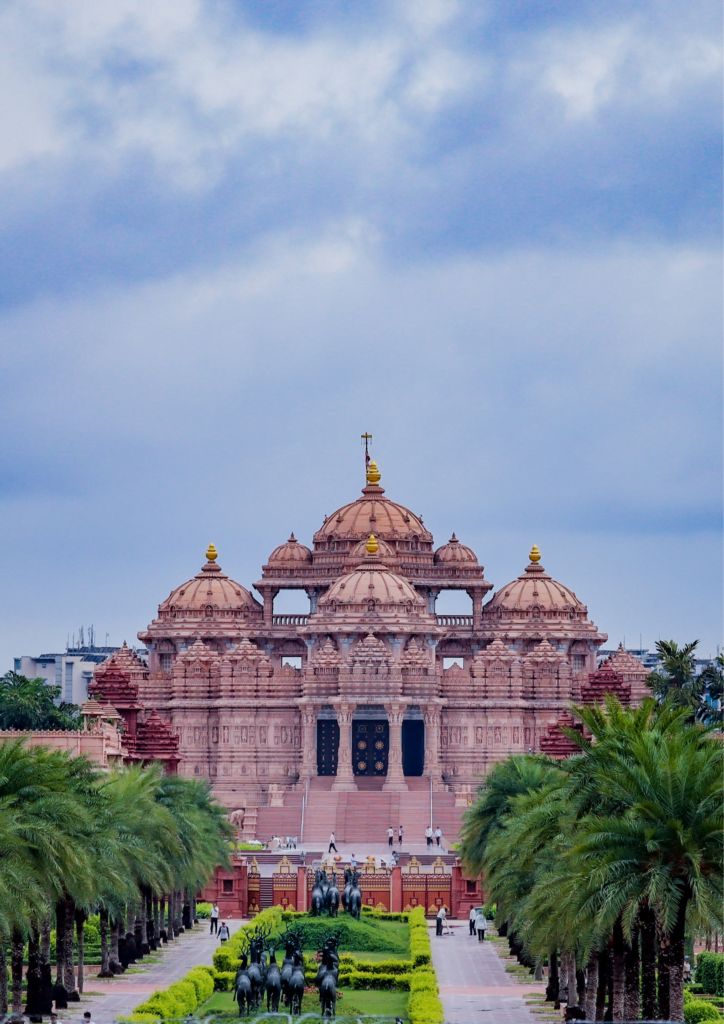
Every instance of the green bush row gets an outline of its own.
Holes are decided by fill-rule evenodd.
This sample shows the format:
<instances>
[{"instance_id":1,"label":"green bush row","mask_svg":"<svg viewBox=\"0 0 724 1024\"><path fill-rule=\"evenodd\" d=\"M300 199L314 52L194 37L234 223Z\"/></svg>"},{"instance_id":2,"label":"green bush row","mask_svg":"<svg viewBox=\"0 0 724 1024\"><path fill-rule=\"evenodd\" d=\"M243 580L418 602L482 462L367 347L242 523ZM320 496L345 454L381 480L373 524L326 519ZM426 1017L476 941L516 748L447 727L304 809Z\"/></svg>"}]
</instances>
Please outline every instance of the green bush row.
<instances>
[{"instance_id":1,"label":"green bush row","mask_svg":"<svg viewBox=\"0 0 724 1024\"><path fill-rule=\"evenodd\" d=\"M168 989L156 991L127 1017L118 1019L133 1024L149 1024L153 1021L187 1017L212 996L215 986L214 971L212 967L196 966L187 973L184 978L171 984Z\"/></svg>"},{"instance_id":2,"label":"green bush row","mask_svg":"<svg viewBox=\"0 0 724 1024\"><path fill-rule=\"evenodd\" d=\"M696 983L702 986L702 991L708 994L724 996L724 954L705 951L697 955L695 978Z\"/></svg>"},{"instance_id":3,"label":"green bush row","mask_svg":"<svg viewBox=\"0 0 724 1024\"><path fill-rule=\"evenodd\" d=\"M278 930L282 922L282 909L278 907L271 907L262 911L248 924L243 926L223 945L214 953L213 962L215 969L221 972L236 971L240 964L241 952L246 943L246 937L259 926L266 927L271 926L271 932Z\"/></svg>"},{"instance_id":4,"label":"green bush row","mask_svg":"<svg viewBox=\"0 0 724 1024\"><path fill-rule=\"evenodd\" d=\"M415 970L410 981L410 995L408 1001L408 1015L410 1024L444 1024L444 1012L438 991L434 971L421 971ZM415 907L409 915L410 947L413 964L417 969L432 962L430 939L423 907ZM433 977L434 988L429 985L428 977Z\"/></svg>"},{"instance_id":5,"label":"green bush row","mask_svg":"<svg viewBox=\"0 0 724 1024\"><path fill-rule=\"evenodd\" d=\"M687 1024L700 1024L698 1022L712 1020L721 1021L722 1017L721 1012L708 1001L697 999L690 999L684 1001L684 1019Z\"/></svg>"},{"instance_id":6,"label":"green bush row","mask_svg":"<svg viewBox=\"0 0 724 1024\"><path fill-rule=\"evenodd\" d=\"M212 907L212 903L202 902L197 902L196 907L196 915L199 920L204 919L209 919Z\"/></svg>"}]
</instances>

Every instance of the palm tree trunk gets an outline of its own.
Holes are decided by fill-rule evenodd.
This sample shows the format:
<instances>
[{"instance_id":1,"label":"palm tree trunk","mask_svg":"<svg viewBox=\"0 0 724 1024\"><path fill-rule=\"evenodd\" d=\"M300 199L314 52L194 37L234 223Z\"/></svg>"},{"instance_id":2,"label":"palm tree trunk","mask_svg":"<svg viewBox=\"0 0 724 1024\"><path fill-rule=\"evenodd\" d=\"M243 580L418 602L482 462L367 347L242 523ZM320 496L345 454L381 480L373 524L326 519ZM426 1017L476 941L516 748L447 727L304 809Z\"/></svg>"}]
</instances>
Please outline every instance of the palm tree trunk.
<instances>
[{"instance_id":1,"label":"palm tree trunk","mask_svg":"<svg viewBox=\"0 0 724 1024\"><path fill-rule=\"evenodd\" d=\"M580 1009L584 1005L586 990L586 977L585 970L576 968L575 972L576 986L576 1004Z\"/></svg>"},{"instance_id":2,"label":"palm tree trunk","mask_svg":"<svg viewBox=\"0 0 724 1024\"><path fill-rule=\"evenodd\" d=\"M624 1016L627 1021L634 1021L639 1019L640 1009L640 971L639 948L639 928L633 927L630 946L626 948L624 955L624 970L625 974L624 983L625 992L624 997Z\"/></svg>"},{"instance_id":3,"label":"palm tree trunk","mask_svg":"<svg viewBox=\"0 0 724 1024\"><path fill-rule=\"evenodd\" d=\"M165 934L165 941L168 942L168 932L166 920L166 910L167 904L166 895L164 892L159 899L159 918L160 924L159 935L162 930Z\"/></svg>"},{"instance_id":4,"label":"palm tree trunk","mask_svg":"<svg viewBox=\"0 0 724 1024\"><path fill-rule=\"evenodd\" d=\"M51 915L49 911L41 922L40 935L40 957L41 971L42 1003L44 1008L41 1012L46 1015L52 1011L52 983L51 950Z\"/></svg>"},{"instance_id":5,"label":"palm tree trunk","mask_svg":"<svg viewBox=\"0 0 724 1024\"><path fill-rule=\"evenodd\" d=\"M63 971L64 957L65 935L65 905L63 900L59 900L56 905L55 909L56 917L56 985L63 985Z\"/></svg>"},{"instance_id":6,"label":"palm tree trunk","mask_svg":"<svg viewBox=\"0 0 724 1024\"><path fill-rule=\"evenodd\" d=\"M598 984L599 961L598 954L594 953L589 961L587 968L586 990L584 1006L585 1012L585 1019L590 1022L596 1020L596 999Z\"/></svg>"},{"instance_id":7,"label":"palm tree trunk","mask_svg":"<svg viewBox=\"0 0 724 1024\"><path fill-rule=\"evenodd\" d=\"M665 1021L669 1021L670 994L669 987L669 947L668 942L659 943L658 966L658 1019Z\"/></svg>"},{"instance_id":8,"label":"palm tree trunk","mask_svg":"<svg viewBox=\"0 0 724 1024\"><path fill-rule=\"evenodd\" d=\"M101 968L98 977L103 978L113 977L113 973L110 969L109 962L109 943L108 939L109 925L109 914L106 908L101 907L99 911L99 925L101 949Z\"/></svg>"},{"instance_id":9,"label":"palm tree trunk","mask_svg":"<svg viewBox=\"0 0 724 1024\"><path fill-rule=\"evenodd\" d=\"M159 899L155 893L153 896L153 905L152 909L153 917L154 938L157 945L160 941L159 907Z\"/></svg>"},{"instance_id":10,"label":"palm tree trunk","mask_svg":"<svg viewBox=\"0 0 724 1024\"><path fill-rule=\"evenodd\" d=\"M568 999L568 968L569 960L567 952L562 951L560 956L558 996L554 1007L559 1009L561 1001L567 1003Z\"/></svg>"},{"instance_id":11,"label":"palm tree trunk","mask_svg":"<svg viewBox=\"0 0 724 1024\"><path fill-rule=\"evenodd\" d=\"M76 910L75 917L78 952L78 980L77 984L79 993L83 994L84 976L84 926L88 915L82 910Z\"/></svg>"},{"instance_id":12,"label":"palm tree trunk","mask_svg":"<svg viewBox=\"0 0 724 1024\"><path fill-rule=\"evenodd\" d=\"M612 1021L624 1021L625 983L625 970L624 959L625 947L623 931L621 921L617 919L613 927L613 963L612 967L613 977L613 988Z\"/></svg>"},{"instance_id":13,"label":"palm tree trunk","mask_svg":"<svg viewBox=\"0 0 724 1024\"><path fill-rule=\"evenodd\" d=\"M548 983L546 989L546 1001L551 1001L555 1002L558 1000L559 986L559 982L558 959L557 950L550 951L549 958Z\"/></svg>"},{"instance_id":14,"label":"palm tree trunk","mask_svg":"<svg viewBox=\"0 0 724 1024\"><path fill-rule=\"evenodd\" d=\"M657 1014L656 957L656 928L654 911L646 904L640 908L639 916L641 941L641 1012L643 1020L654 1020Z\"/></svg>"},{"instance_id":15,"label":"palm tree trunk","mask_svg":"<svg viewBox=\"0 0 724 1024\"><path fill-rule=\"evenodd\" d=\"M64 931L63 984L68 994L68 1001L78 1002L80 998L76 985L74 947L75 903L69 896L64 897L65 910Z\"/></svg>"},{"instance_id":16,"label":"palm tree trunk","mask_svg":"<svg viewBox=\"0 0 724 1024\"><path fill-rule=\"evenodd\" d=\"M609 950L608 946L598 954L599 965L598 976L598 985L596 997L595 1021L604 1021L606 997L608 986L609 962L610 961Z\"/></svg>"},{"instance_id":17,"label":"palm tree trunk","mask_svg":"<svg viewBox=\"0 0 724 1024\"><path fill-rule=\"evenodd\" d=\"M42 986L40 940L40 933L34 926L28 935L28 963L26 975L27 990L26 995L26 1004L24 1012L27 1015L41 1015L48 1012L42 1008Z\"/></svg>"},{"instance_id":18,"label":"palm tree trunk","mask_svg":"<svg viewBox=\"0 0 724 1024\"><path fill-rule=\"evenodd\" d=\"M0 933L0 1015L7 1015L8 1007L8 987L7 968L6 945L6 936Z\"/></svg>"},{"instance_id":19,"label":"palm tree trunk","mask_svg":"<svg viewBox=\"0 0 724 1024\"><path fill-rule=\"evenodd\" d=\"M669 965L669 1007L670 1021L684 1021L683 1005L685 940L686 916L687 899L682 897L678 910L676 923L671 935Z\"/></svg>"},{"instance_id":20,"label":"palm tree trunk","mask_svg":"<svg viewBox=\"0 0 724 1024\"><path fill-rule=\"evenodd\" d=\"M23 934L18 930L14 928L11 938L11 965L12 987L12 1012L20 1014L22 1011L22 993L23 973L24 951L25 940Z\"/></svg>"},{"instance_id":21,"label":"palm tree trunk","mask_svg":"<svg viewBox=\"0 0 724 1024\"><path fill-rule=\"evenodd\" d=\"M113 974L118 974L122 972L122 967L119 957L119 936L121 924L117 918L113 917L110 923L110 945L109 968Z\"/></svg>"}]
</instances>

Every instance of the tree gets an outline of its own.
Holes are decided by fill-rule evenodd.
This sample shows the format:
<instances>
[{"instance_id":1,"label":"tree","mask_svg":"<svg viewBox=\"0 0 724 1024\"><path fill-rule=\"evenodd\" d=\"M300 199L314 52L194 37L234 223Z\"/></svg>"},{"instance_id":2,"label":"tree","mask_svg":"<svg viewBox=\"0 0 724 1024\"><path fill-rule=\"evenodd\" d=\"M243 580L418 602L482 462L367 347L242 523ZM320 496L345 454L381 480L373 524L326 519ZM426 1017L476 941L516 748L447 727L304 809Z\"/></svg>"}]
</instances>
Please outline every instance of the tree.
<instances>
[{"instance_id":1,"label":"tree","mask_svg":"<svg viewBox=\"0 0 724 1024\"><path fill-rule=\"evenodd\" d=\"M75 705L60 701L61 687L46 685L41 677L30 679L11 670L0 678L0 728L9 729L41 731L52 730L76 730L80 727L79 708Z\"/></svg>"},{"instance_id":2,"label":"tree","mask_svg":"<svg viewBox=\"0 0 724 1024\"><path fill-rule=\"evenodd\" d=\"M698 722L722 722L721 710L706 702L707 691L714 700L721 698L724 660L720 655L715 666L710 666L697 677L695 655L699 640L680 647L673 641L660 641L655 644L661 664L660 669L650 674L645 682L659 701L668 700L672 706L686 708Z\"/></svg>"}]
</instances>

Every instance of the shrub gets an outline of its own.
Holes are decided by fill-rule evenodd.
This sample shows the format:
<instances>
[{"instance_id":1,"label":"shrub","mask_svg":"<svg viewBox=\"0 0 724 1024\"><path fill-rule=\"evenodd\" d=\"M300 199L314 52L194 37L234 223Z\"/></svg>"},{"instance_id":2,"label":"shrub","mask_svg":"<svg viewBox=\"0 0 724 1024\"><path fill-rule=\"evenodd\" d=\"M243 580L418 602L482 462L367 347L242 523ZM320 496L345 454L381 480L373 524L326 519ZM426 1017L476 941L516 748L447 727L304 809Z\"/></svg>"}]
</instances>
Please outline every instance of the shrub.
<instances>
[{"instance_id":1,"label":"shrub","mask_svg":"<svg viewBox=\"0 0 724 1024\"><path fill-rule=\"evenodd\" d=\"M183 979L169 985L168 991L177 1001L182 1008L181 1016L186 1016L192 1013L196 1010L198 1003L195 985L190 981Z\"/></svg>"},{"instance_id":2,"label":"shrub","mask_svg":"<svg viewBox=\"0 0 724 1024\"><path fill-rule=\"evenodd\" d=\"M420 969L415 971L410 975L409 988L411 995L419 992L428 991L438 995L438 987L436 978L433 972Z\"/></svg>"},{"instance_id":3,"label":"shrub","mask_svg":"<svg viewBox=\"0 0 724 1024\"><path fill-rule=\"evenodd\" d=\"M93 946L99 946L100 942L100 935L99 928L92 924L86 922L84 929L84 947Z\"/></svg>"},{"instance_id":4,"label":"shrub","mask_svg":"<svg viewBox=\"0 0 724 1024\"><path fill-rule=\"evenodd\" d=\"M431 991L420 991L410 994L407 1010L410 1024L444 1024L444 1012L439 996Z\"/></svg>"},{"instance_id":5,"label":"shrub","mask_svg":"<svg viewBox=\"0 0 724 1024\"><path fill-rule=\"evenodd\" d=\"M126 1017L118 1017L117 1020L120 1024L156 1024L161 1018L156 1014L145 1012L140 1012L136 1010Z\"/></svg>"},{"instance_id":6,"label":"shrub","mask_svg":"<svg viewBox=\"0 0 724 1024\"><path fill-rule=\"evenodd\" d=\"M686 1024L699 1024L699 1022L707 1020L714 1020L721 1021L721 1013L717 1008L707 1001L695 999L690 999L685 1002L684 1007L684 1017Z\"/></svg>"},{"instance_id":7,"label":"shrub","mask_svg":"<svg viewBox=\"0 0 724 1024\"><path fill-rule=\"evenodd\" d=\"M201 1005L209 999L213 993L215 986L215 980L209 972L199 967L194 967L186 975L184 980L192 983L196 991L197 1005Z\"/></svg>"},{"instance_id":8,"label":"shrub","mask_svg":"<svg viewBox=\"0 0 724 1024\"><path fill-rule=\"evenodd\" d=\"M216 950L213 956L213 964L216 970L222 972L227 972L236 970L240 965L240 957L238 951L232 947L229 941L225 945Z\"/></svg>"},{"instance_id":9,"label":"shrub","mask_svg":"<svg viewBox=\"0 0 724 1024\"><path fill-rule=\"evenodd\" d=\"M197 918L202 919L209 919L212 907L211 903L203 902L197 902L196 907L196 914Z\"/></svg>"},{"instance_id":10,"label":"shrub","mask_svg":"<svg viewBox=\"0 0 724 1024\"><path fill-rule=\"evenodd\" d=\"M409 991L411 974L371 973L354 971L339 975L340 986L348 986L353 989L389 990Z\"/></svg>"},{"instance_id":11,"label":"shrub","mask_svg":"<svg viewBox=\"0 0 724 1024\"><path fill-rule=\"evenodd\" d=\"M180 1007L177 1001L171 993L167 991L160 990L153 993L146 1001L142 1003L135 1009L134 1013L149 1013L157 1016L163 1019L172 1019L183 1015Z\"/></svg>"},{"instance_id":12,"label":"shrub","mask_svg":"<svg viewBox=\"0 0 724 1024\"><path fill-rule=\"evenodd\" d=\"M710 951L704 951L696 957L696 983L702 985L704 993L715 995L724 996L724 954L715 953Z\"/></svg>"},{"instance_id":13,"label":"shrub","mask_svg":"<svg viewBox=\"0 0 724 1024\"><path fill-rule=\"evenodd\" d=\"M232 971L216 971L213 981L213 987L215 991L220 991L227 992L233 990L236 972Z\"/></svg>"},{"instance_id":14,"label":"shrub","mask_svg":"<svg viewBox=\"0 0 724 1024\"><path fill-rule=\"evenodd\" d=\"M408 973L412 965L411 961L393 960L385 960L373 962L355 958L351 955L341 955L340 960L340 972L351 971L363 973L398 974Z\"/></svg>"}]
</instances>

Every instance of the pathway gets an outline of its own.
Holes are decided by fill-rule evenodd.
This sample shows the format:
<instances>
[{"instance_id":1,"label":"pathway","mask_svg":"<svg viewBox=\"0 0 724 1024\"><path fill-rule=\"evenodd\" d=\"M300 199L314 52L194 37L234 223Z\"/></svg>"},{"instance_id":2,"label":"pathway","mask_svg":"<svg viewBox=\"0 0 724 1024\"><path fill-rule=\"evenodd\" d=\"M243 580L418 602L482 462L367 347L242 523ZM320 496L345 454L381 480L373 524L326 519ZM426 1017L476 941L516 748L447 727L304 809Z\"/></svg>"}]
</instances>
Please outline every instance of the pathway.
<instances>
[{"instance_id":1,"label":"pathway","mask_svg":"<svg viewBox=\"0 0 724 1024\"><path fill-rule=\"evenodd\" d=\"M186 932L161 950L162 961L151 963L147 957L130 967L127 972L113 979L106 980L95 977L98 967L86 967L84 983L85 991L80 1003L71 1003L68 1010L58 1013L62 1020L79 1021L84 1011L90 1010L94 1024L112 1024L120 1016L126 1016L155 990L164 988L183 977L195 965L211 965L213 954L220 944L217 937L210 935L208 922L203 922L192 931ZM231 933L236 931L243 923L240 919L232 920L226 918ZM141 971L136 974L127 973L135 968Z\"/></svg>"},{"instance_id":2,"label":"pathway","mask_svg":"<svg viewBox=\"0 0 724 1024\"><path fill-rule=\"evenodd\" d=\"M469 936L468 921L451 922L453 934L436 937L432 924L431 939L434 963L447 1024L538 1024L537 1019L528 1008L524 1000L524 994L532 992L544 992L545 986L541 984L522 985L518 983L507 973L493 942L487 941L481 944L476 938Z\"/></svg>"}]
</instances>

